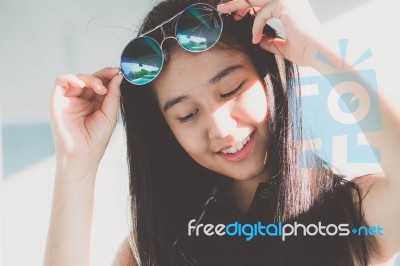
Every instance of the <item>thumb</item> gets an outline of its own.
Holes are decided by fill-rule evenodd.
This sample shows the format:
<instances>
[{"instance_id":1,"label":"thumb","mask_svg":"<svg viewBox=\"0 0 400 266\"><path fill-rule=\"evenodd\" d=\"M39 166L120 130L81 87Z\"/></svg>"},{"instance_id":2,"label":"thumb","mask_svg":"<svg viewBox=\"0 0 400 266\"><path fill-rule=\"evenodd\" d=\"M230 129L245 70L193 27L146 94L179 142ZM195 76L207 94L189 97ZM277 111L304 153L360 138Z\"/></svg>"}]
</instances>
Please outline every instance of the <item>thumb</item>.
<instances>
[{"instance_id":1,"label":"thumb","mask_svg":"<svg viewBox=\"0 0 400 266\"><path fill-rule=\"evenodd\" d=\"M272 38L264 35L259 43L260 47L267 51L283 57L286 58L284 54L284 50L286 42L284 39L278 38Z\"/></svg>"},{"instance_id":2,"label":"thumb","mask_svg":"<svg viewBox=\"0 0 400 266\"><path fill-rule=\"evenodd\" d=\"M121 94L120 90L120 86L123 78L123 76L119 74L115 76L114 76L112 80L110 82L108 86L107 95L106 93L101 110L102 109L103 113L107 116L110 121L116 121L116 118L120 101Z\"/></svg>"}]
</instances>

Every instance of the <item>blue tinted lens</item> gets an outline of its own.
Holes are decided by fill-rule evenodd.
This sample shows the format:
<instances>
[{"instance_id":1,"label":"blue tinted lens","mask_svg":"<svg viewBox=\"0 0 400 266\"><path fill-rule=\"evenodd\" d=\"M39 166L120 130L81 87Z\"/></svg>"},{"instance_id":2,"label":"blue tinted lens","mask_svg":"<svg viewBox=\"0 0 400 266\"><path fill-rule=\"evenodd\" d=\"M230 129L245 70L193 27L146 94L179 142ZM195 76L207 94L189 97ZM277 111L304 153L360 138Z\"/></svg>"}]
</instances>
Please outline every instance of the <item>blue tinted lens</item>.
<instances>
[{"instance_id":1,"label":"blue tinted lens","mask_svg":"<svg viewBox=\"0 0 400 266\"><path fill-rule=\"evenodd\" d=\"M121 57L121 69L124 76L127 80L133 84L138 85L143 85L148 83L152 81L159 73L162 67L163 63L163 54L161 49L159 45L155 40L150 37L146 36L142 36L135 39L128 44L124 50Z\"/></svg>"},{"instance_id":2,"label":"blue tinted lens","mask_svg":"<svg viewBox=\"0 0 400 266\"><path fill-rule=\"evenodd\" d=\"M218 40L222 31L222 19L216 10L212 7L206 4L195 4L188 8L179 16L176 27L176 36L181 46L185 49L192 52L200 52L208 49L214 45Z\"/></svg>"}]
</instances>

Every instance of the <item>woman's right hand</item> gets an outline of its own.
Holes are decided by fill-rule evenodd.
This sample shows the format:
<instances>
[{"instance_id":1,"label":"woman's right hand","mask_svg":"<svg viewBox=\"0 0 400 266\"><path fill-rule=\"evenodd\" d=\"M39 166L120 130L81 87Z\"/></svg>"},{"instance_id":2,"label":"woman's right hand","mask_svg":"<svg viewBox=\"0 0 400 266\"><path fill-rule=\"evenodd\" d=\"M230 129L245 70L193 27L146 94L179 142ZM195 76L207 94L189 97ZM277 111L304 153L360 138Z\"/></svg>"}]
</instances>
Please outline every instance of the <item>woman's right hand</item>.
<instances>
[{"instance_id":1,"label":"woman's right hand","mask_svg":"<svg viewBox=\"0 0 400 266\"><path fill-rule=\"evenodd\" d=\"M324 34L308 0L231 0L217 6L218 11L224 13L232 13L236 14L235 19L239 20L247 14L252 11L253 7L256 12L252 30L253 37L252 42L255 44L259 44L262 48L285 58L300 66L310 66L315 68L315 62L319 62L319 60L315 60L317 53L323 51L324 46L328 44ZM263 34L263 30L267 22L272 18L279 19L283 27L285 38L272 38Z\"/></svg>"},{"instance_id":2,"label":"woman's right hand","mask_svg":"<svg viewBox=\"0 0 400 266\"><path fill-rule=\"evenodd\" d=\"M110 139L116 123L116 119L120 100L120 85L123 78L119 73L119 68L105 68L91 75L83 74L72 75L72 74L61 76L56 79L51 99L50 107L53 136L55 141L56 150L56 154L58 162L74 162L84 168L83 171L88 171L93 170L93 167L97 167Z\"/></svg>"}]
</instances>

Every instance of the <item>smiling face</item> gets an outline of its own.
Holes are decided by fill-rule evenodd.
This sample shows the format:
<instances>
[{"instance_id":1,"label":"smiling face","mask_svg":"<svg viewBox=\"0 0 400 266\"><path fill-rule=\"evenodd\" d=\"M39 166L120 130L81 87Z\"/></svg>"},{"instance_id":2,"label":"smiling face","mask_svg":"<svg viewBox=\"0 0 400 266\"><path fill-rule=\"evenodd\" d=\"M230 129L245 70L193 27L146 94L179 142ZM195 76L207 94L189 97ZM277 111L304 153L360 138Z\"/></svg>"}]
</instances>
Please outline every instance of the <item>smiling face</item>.
<instances>
[{"instance_id":1,"label":"smiling face","mask_svg":"<svg viewBox=\"0 0 400 266\"><path fill-rule=\"evenodd\" d=\"M180 50L172 54L160 74L155 81L155 88L159 106L168 124L178 141L187 153L198 163L204 167L221 174L240 180L261 179L265 178L265 166L267 155L268 132L267 127L267 101L264 84L258 75L250 59L245 54L235 50L225 50L214 48L205 52L197 53L192 53Z\"/></svg>"}]
</instances>

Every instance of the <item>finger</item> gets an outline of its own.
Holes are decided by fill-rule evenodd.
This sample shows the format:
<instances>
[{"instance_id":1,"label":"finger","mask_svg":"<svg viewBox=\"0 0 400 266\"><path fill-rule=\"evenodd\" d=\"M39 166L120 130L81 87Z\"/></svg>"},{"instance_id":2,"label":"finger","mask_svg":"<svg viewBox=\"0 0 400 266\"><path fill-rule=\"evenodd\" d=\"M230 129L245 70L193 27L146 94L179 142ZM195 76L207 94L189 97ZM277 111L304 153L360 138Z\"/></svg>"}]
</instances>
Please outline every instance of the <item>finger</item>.
<instances>
[{"instance_id":1,"label":"finger","mask_svg":"<svg viewBox=\"0 0 400 266\"><path fill-rule=\"evenodd\" d=\"M233 18L238 21L242 19L242 18L246 16L247 13L252 13L252 8L249 7L249 8L239 10L233 13Z\"/></svg>"},{"instance_id":2,"label":"finger","mask_svg":"<svg viewBox=\"0 0 400 266\"><path fill-rule=\"evenodd\" d=\"M121 94L120 90L120 86L123 79L123 75L116 75L110 82L108 87L108 91L106 95L105 96L104 101L102 106L102 110L107 117L112 121L115 121L117 114L120 101Z\"/></svg>"},{"instance_id":3,"label":"finger","mask_svg":"<svg viewBox=\"0 0 400 266\"><path fill-rule=\"evenodd\" d=\"M78 96L82 94L85 90L86 83L75 75L71 74L69 74L58 77L55 82L55 89L58 93L58 95L69 97Z\"/></svg>"},{"instance_id":4,"label":"finger","mask_svg":"<svg viewBox=\"0 0 400 266\"><path fill-rule=\"evenodd\" d=\"M252 16L254 16L258 14L258 11L262 9L261 7L253 7L249 9L251 11L249 11Z\"/></svg>"},{"instance_id":5,"label":"finger","mask_svg":"<svg viewBox=\"0 0 400 266\"><path fill-rule=\"evenodd\" d=\"M245 9L249 7L249 5L246 1L242 0L234 0L221 4L217 5L217 10L222 13L230 13L237 12L237 11Z\"/></svg>"},{"instance_id":6,"label":"finger","mask_svg":"<svg viewBox=\"0 0 400 266\"><path fill-rule=\"evenodd\" d=\"M75 75L71 74L67 74L59 77L56 79L55 84L56 86L60 86L66 88L70 87L83 88L85 85L86 84Z\"/></svg>"},{"instance_id":7,"label":"finger","mask_svg":"<svg viewBox=\"0 0 400 266\"><path fill-rule=\"evenodd\" d=\"M252 32L253 36L252 42L255 44L260 42L263 36L263 30L268 20L272 18L278 18L279 20L283 7L283 6L280 2L274 1L267 5L259 11L257 15L254 20Z\"/></svg>"},{"instance_id":8,"label":"finger","mask_svg":"<svg viewBox=\"0 0 400 266\"><path fill-rule=\"evenodd\" d=\"M76 95L90 100L91 99L97 94L98 95L104 95L108 92L107 91L106 85L107 87L112 78L116 76L120 70L119 68L112 68L108 67L100 70L91 75L82 74L78 74L79 78L86 82L86 88L92 88L92 90L84 90L79 94L79 92L75 92L79 95Z\"/></svg>"},{"instance_id":9,"label":"finger","mask_svg":"<svg viewBox=\"0 0 400 266\"><path fill-rule=\"evenodd\" d=\"M232 13L237 11L240 10L249 8L249 3L244 0L234 0L226 3L221 4L217 5L217 10L222 13ZM272 1L273 0L250 0L251 6L252 7L263 6Z\"/></svg>"},{"instance_id":10,"label":"finger","mask_svg":"<svg viewBox=\"0 0 400 266\"><path fill-rule=\"evenodd\" d=\"M103 82L105 86L119 73L120 69L121 68L116 67L114 68L106 67L94 73L93 75L103 81Z\"/></svg>"},{"instance_id":11,"label":"finger","mask_svg":"<svg viewBox=\"0 0 400 266\"><path fill-rule=\"evenodd\" d=\"M103 83L101 79L96 77L92 75L84 74L77 74L77 77L85 83L85 88L82 89L84 90L78 91L72 91L71 94L69 92L68 96L81 96L86 98L94 94L95 93L99 95L105 95L107 92L107 90Z\"/></svg>"},{"instance_id":12,"label":"finger","mask_svg":"<svg viewBox=\"0 0 400 266\"><path fill-rule=\"evenodd\" d=\"M243 17L243 16L240 15L236 13L233 13L233 18L235 21L239 21L244 18Z\"/></svg>"},{"instance_id":13,"label":"finger","mask_svg":"<svg viewBox=\"0 0 400 266\"><path fill-rule=\"evenodd\" d=\"M273 38L265 36L264 35L262 39L259 43L260 47L269 52L276 54L285 58L284 50L286 43L287 42L283 39L279 38Z\"/></svg>"}]
</instances>

